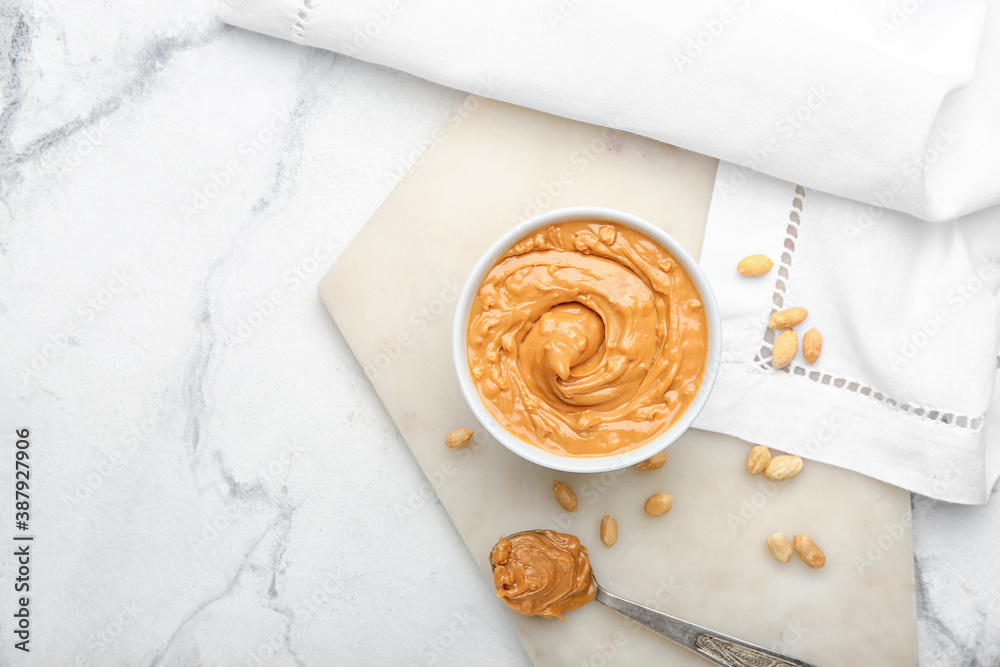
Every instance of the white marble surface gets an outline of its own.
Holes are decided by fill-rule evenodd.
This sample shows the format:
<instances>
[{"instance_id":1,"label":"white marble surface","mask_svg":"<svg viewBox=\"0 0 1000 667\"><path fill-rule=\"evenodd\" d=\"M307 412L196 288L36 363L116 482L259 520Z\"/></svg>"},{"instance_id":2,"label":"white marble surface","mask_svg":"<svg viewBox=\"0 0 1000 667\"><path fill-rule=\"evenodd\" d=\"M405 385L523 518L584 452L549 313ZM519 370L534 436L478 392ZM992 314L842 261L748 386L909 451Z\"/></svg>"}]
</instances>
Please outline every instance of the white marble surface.
<instances>
[{"instance_id":1,"label":"white marble surface","mask_svg":"<svg viewBox=\"0 0 1000 667\"><path fill-rule=\"evenodd\" d=\"M0 550L0 664L71 665L527 665L525 655L461 542L316 295L314 285L464 96L396 72L220 26L204 0L82 3L59 0L8 0L0 6L0 410L4 446L0 490L1 540L13 545L13 429L31 428L32 633L29 656L13 649L13 548ZM953 507L918 498L914 501L922 665L1000 665L1000 497L983 507ZM393 504L410 501L417 512L402 519Z\"/></svg>"}]
</instances>

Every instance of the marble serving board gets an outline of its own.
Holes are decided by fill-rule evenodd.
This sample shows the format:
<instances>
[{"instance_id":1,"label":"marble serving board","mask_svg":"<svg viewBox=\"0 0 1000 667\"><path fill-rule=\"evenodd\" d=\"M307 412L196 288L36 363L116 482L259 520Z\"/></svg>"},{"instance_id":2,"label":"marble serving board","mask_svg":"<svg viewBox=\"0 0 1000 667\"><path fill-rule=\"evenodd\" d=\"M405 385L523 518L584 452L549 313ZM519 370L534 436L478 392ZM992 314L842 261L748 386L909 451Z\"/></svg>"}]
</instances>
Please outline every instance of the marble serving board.
<instances>
[{"instance_id":1,"label":"marble serving board","mask_svg":"<svg viewBox=\"0 0 1000 667\"><path fill-rule=\"evenodd\" d=\"M559 474L521 460L485 434L462 399L451 360L450 336L456 296L476 259L503 231L540 210L586 204L623 208L663 227L698 256L717 166L714 160L647 139L470 96L440 134L428 141L423 155L320 282L318 291L484 574L492 581L487 555L500 535L534 527L576 533L588 547L598 579L611 591L666 612L819 665L914 665L917 660L914 578L909 493L847 471L809 462L798 477L776 485L743 470L749 445L729 437L693 429L670 448L668 464L659 471L628 470L598 475ZM706 662L594 602L567 615L567 623L508 614L535 665L702 665ZM783 565L769 555L764 538L775 532L810 534L828 555L826 568L814 572L796 558ZM553 478L568 482L580 496L580 510L570 515L556 504L551 491ZM643 500L659 490L675 496L672 512L653 519L643 514ZM460 426L478 429L470 447L452 451L443 445L445 433ZM618 518L619 540L607 550L598 539L599 521L607 513Z\"/></svg>"}]
</instances>

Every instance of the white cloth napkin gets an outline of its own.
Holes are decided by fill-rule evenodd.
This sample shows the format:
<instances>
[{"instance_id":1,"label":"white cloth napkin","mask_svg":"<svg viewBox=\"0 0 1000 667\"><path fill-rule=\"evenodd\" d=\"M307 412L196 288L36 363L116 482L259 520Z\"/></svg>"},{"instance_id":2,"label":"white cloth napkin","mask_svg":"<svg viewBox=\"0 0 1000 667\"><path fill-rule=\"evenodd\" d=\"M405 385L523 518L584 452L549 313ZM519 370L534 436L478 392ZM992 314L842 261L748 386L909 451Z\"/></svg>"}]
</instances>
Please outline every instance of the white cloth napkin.
<instances>
[{"instance_id":1,"label":"white cloth napkin","mask_svg":"<svg viewBox=\"0 0 1000 667\"><path fill-rule=\"evenodd\" d=\"M1000 6L997 0L845 0L810 2L791 0L730 0L674 2L647 0L509 0L498 4L456 0L220 0L219 17L227 23L396 68L445 85L567 117L635 132L834 194L909 212L926 219L945 220L1000 202Z\"/></svg>"},{"instance_id":2,"label":"white cloth napkin","mask_svg":"<svg viewBox=\"0 0 1000 667\"><path fill-rule=\"evenodd\" d=\"M711 398L695 425L866 474L925 495L961 503L983 503L1000 474L1000 438L991 434L1000 405L993 390L997 381L998 319L997 289L1000 284L1000 206L951 223L928 223L900 213L861 204L720 163L701 260L716 293L723 319L723 364ZM810 314L796 330L801 350L789 369L775 370L770 365L772 332L766 324L774 309L805 306ZM743 256L760 253L772 257L776 266L764 277L743 277L734 268ZM814 326L823 334L823 351L815 364L807 364L801 353L802 335Z\"/></svg>"},{"instance_id":3,"label":"white cloth napkin","mask_svg":"<svg viewBox=\"0 0 1000 667\"><path fill-rule=\"evenodd\" d=\"M513 0L497 5L451 0L222 0L218 14L227 23L403 70L445 85L572 118L635 132L735 163L720 165L702 258L723 308L725 357L718 384L697 425L868 474L929 496L964 503L983 503L1000 472L1000 402L991 410L997 376L997 286L1000 282L1000 206L1000 164L1000 0L954 0L948 3L902 0L654 2L650 0ZM814 326L824 333L825 351L813 367L799 356L789 371L772 370L766 318L774 307L802 305L811 311L799 334ZM749 280L736 274L736 261L753 252L768 254L778 263L769 276Z\"/></svg>"}]
</instances>

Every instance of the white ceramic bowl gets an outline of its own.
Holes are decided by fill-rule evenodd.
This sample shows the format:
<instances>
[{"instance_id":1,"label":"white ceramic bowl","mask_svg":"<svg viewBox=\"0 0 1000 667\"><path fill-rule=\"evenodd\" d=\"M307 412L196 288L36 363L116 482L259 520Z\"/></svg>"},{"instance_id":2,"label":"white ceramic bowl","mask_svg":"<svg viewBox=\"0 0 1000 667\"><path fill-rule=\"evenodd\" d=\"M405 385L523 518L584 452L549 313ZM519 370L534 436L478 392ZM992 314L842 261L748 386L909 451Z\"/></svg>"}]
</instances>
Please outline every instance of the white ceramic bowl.
<instances>
[{"instance_id":1,"label":"white ceramic bowl","mask_svg":"<svg viewBox=\"0 0 1000 667\"><path fill-rule=\"evenodd\" d=\"M453 358L463 395L476 417L491 435L507 448L527 460L550 469L578 473L598 473L625 468L659 453L679 438L691 425L704 406L715 382L721 358L721 328L718 306L708 280L695 260L676 240L660 228L634 215L615 209L586 206L551 210L521 223L500 237L479 259L468 278L458 299L453 329ZM579 457L558 455L526 442L504 428L489 411L478 393L469 367L467 353L467 331L472 303L484 278L500 257L517 242L535 230L556 223L575 220L612 221L631 228L649 237L671 253L690 276L700 295L706 317L708 340L705 368L698 392L680 418L659 436L642 446L626 452L598 457Z\"/></svg>"}]
</instances>

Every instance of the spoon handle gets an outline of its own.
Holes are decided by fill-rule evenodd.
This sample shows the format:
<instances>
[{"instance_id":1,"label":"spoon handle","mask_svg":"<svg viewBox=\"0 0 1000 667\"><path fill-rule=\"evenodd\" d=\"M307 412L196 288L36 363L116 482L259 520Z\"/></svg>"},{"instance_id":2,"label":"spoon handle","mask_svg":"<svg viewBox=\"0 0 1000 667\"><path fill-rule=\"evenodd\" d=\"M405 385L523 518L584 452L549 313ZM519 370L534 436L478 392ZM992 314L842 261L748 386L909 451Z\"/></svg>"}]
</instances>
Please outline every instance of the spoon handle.
<instances>
[{"instance_id":1,"label":"spoon handle","mask_svg":"<svg viewBox=\"0 0 1000 667\"><path fill-rule=\"evenodd\" d=\"M809 664L682 620L619 597L598 586L596 600L713 663L727 667L814 667Z\"/></svg>"}]
</instances>

